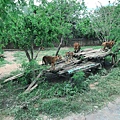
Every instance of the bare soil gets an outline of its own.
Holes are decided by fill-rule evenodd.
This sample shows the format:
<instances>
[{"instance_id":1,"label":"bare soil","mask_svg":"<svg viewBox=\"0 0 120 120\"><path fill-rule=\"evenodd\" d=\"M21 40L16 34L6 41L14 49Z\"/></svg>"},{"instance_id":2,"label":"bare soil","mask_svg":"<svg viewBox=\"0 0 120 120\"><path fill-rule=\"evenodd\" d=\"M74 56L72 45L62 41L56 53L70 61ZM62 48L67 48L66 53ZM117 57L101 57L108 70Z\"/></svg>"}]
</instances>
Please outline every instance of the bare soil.
<instances>
[{"instance_id":1,"label":"bare soil","mask_svg":"<svg viewBox=\"0 0 120 120\"><path fill-rule=\"evenodd\" d=\"M0 67L0 79L2 79L2 78L7 76L11 74L10 73L19 69L20 69L20 64L17 64L15 61L15 59L14 55L16 51L6 51L4 52L5 60L9 62L9 64L6 64L2 67Z\"/></svg>"}]
</instances>

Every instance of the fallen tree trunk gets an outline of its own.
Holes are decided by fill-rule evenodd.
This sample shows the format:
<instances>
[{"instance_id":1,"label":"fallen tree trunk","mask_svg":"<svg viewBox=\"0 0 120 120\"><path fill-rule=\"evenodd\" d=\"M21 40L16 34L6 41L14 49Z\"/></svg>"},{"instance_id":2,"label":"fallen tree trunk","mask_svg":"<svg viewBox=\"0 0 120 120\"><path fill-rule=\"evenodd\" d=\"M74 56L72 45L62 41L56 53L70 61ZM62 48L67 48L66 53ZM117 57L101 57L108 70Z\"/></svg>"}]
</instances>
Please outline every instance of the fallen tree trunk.
<instances>
[{"instance_id":1,"label":"fallen tree trunk","mask_svg":"<svg viewBox=\"0 0 120 120\"><path fill-rule=\"evenodd\" d=\"M26 92L28 93L34 90L38 85L39 84L36 84L27 91Z\"/></svg>"},{"instance_id":2,"label":"fallen tree trunk","mask_svg":"<svg viewBox=\"0 0 120 120\"><path fill-rule=\"evenodd\" d=\"M90 62L86 62L88 63L82 63L78 66L79 65L75 65L73 66L67 67L63 70L59 71L58 74L61 74L59 75L66 73L70 74L80 70L86 71L92 68L95 68L100 66L100 63Z\"/></svg>"}]
</instances>

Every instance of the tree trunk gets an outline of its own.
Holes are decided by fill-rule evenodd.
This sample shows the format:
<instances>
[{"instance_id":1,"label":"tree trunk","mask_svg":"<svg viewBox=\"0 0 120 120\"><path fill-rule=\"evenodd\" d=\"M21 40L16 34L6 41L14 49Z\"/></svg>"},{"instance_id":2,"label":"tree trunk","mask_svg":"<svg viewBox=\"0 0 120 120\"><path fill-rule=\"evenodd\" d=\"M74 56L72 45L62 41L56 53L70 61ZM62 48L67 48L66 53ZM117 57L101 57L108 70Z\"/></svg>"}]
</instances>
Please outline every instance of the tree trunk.
<instances>
[{"instance_id":1,"label":"tree trunk","mask_svg":"<svg viewBox=\"0 0 120 120\"><path fill-rule=\"evenodd\" d=\"M31 55L31 59L33 59L33 55L34 57L33 53L34 55L33 50L33 45L32 43L30 50Z\"/></svg>"},{"instance_id":2,"label":"tree trunk","mask_svg":"<svg viewBox=\"0 0 120 120\"><path fill-rule=\"evenodd\" d=\"M24 49L24 50L29 61L30 63L31 59L29 53L27 49Z\"/></svg>"},{"instance_id":3,"label":"tree trunk","mask_svg":"<svg viewBox=\"0 0 120 120\"><path fill-rule=\"evenodd\" d=\"M35 61L36 59L37 58L39 53L41 49L40 46L38 50L38 51L35 57L34 58Z\"/></svg>"},{"instance_id":4,"label":"tree trunk","mask_svg":"<svg viewBox=\"0 0 120 120\"><path fill-rule=\"evenodd\" d=\"M63 37L61 37L61 41L58 47L58 49L56 53L56 57L57 56L59 52L63 41Z\"/></svg>"}]
</instances>

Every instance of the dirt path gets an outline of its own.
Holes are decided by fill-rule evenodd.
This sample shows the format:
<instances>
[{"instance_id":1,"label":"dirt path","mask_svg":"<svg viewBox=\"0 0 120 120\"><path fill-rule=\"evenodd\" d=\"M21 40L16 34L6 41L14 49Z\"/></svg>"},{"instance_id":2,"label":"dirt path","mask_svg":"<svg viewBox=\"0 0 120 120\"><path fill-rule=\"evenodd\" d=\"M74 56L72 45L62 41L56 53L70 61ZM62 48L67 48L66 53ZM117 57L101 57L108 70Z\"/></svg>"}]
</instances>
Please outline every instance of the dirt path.
<instances>
[{"instance_id":1,"label":"dirt path","mask_svg":"<svg viewBox=\"0 0 120 120\"><path fill-rule=\"evenodd\" d=\"M0 67L0 79L1 79L6 76L10 75L10 73L17 70L18 69L20 69L20 64L17 64L15 61L15 56L14 58L15 51L6 51L4 52L5 60L9 62L9 64L4 65L6 66Z\"/></svg>"}]
</instances>

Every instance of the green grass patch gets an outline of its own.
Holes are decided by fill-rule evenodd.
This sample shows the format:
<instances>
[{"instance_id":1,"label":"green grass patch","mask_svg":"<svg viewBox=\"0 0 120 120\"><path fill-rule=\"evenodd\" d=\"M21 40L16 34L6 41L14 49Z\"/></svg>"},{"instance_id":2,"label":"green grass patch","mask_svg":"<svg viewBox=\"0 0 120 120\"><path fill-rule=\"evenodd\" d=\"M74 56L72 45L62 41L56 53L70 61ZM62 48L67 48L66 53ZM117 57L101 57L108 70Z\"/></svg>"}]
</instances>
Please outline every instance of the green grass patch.
<instances>
[{"instance_id":1,"label":"green grass patch","mask_svg":"<svg viewBox=\"0 0 120 120\"><path fill-rule=\"evenodd\" d=\"M36 60L38 61L36 62L38 62L42 61L42 57L46 55L53 56L55 56L57 49L58 48L51 48L53 49L49 48L45 48L45 50L40 51ZM26 56L24 51L17 51L14 55L15 59L16 57L16 62L19 63L23 63L24 61L28 61L27 57ZM73 50L72 46L71 48L66 47L68 48L61 48L59 52L59 56L60 54L63 58L65 56L65 52L72 51L73 51ZM34 51L34 57L37 53L37 50Z\"/></svg>"},{"instance_id":2,"label":"green grass patch","mask_svg":"<svg viewBox=\"0 0 120 120\"><path fill-rule=\"evenodd\" d=\"M26 56L24 51L16 51L14 55L14 57L17 59L15 59L17 63L21 63L25 61L29 61L28 60Z\"/></svg>"}]
</instances>

